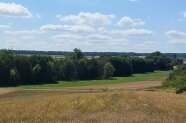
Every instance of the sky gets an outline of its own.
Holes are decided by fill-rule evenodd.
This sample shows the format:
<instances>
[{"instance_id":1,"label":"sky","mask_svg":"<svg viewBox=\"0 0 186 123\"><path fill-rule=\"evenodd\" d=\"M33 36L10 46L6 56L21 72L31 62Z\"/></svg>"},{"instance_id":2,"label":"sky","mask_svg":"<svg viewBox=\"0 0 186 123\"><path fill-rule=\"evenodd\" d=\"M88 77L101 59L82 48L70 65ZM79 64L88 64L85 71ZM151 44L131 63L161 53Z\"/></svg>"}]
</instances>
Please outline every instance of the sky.
<instances>
[{"instance_id":1,"label":"sky","mask_svg":"<svg viewBox=\"0 0 186 123\"><path fill-rule=\"evenodd\" d=\"M30 50L51 51L71 51L75 48L79 48L83 51L94 52L138 52L140 53L145 52L147 53L157 51L173 53L186 53L186 0L23 0L0 0L0 49Z\"/></svg>"}]
</instances>

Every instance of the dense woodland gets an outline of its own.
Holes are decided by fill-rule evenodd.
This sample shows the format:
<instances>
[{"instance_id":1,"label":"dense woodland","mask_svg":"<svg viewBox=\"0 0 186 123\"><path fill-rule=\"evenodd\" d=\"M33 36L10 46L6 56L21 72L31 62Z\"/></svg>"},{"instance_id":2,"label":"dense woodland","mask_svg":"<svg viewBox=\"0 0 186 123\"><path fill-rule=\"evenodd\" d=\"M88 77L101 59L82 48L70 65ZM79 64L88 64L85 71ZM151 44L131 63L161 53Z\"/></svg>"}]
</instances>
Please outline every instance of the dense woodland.
<instances>
[{"instance_id":1,"label":"dense woodland","mask_svg":"<svg viewBox=\"0 0 186 123\"><path fill-rule=\"evenodd\" d=\"M12 51L6 50L0 50L0 86L11 86L39 84L53 83L57 83L57 81L62 80L71 81L82 80L105 79L109 79L113 76L130 76L136 73L141 73L152 72L156 70L168 70L172 69L176 65L183 64L183 60L179 59L175 57L170 57L160 53L161 52L156 52L149 54L146 58L132 57L127 55L115 56L108 55L102 56L98 58L93 58L89 59L85 57L83 53L78 49L74 49L74 51L68 54L63 58L52 58L51 56L39 55L30 55L32 56L24 55L15 55Z\"/></svg>"}]
</instances>

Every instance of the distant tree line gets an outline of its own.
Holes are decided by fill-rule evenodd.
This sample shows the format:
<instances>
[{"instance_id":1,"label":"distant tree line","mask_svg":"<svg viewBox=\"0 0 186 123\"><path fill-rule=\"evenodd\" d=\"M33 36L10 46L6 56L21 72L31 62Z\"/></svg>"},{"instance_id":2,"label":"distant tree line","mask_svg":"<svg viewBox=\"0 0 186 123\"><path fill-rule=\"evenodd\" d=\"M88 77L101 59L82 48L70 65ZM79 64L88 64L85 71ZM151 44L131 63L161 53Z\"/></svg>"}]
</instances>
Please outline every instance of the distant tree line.
<instances>
[{"instance_id":1,"label":"distant tree line","mask_svg":"<svg viewBox=\"0 0 186 123\"><path fill-rule=\"evenodd\" d=\"M61 56L65 56L73 52L59 51L40 51L24 50L9 50L16 54L23 55L46 55ZM113 56L119 56L123 55L134 56L148 56L151 54L149 53L143 53L127 52L83 52L83 55L86 56L104 56L108 55ZM164 53L164 55L168 56L168 57L186 59L186 53ZM0 51L4 51L2 50L0 50Z\"/></svg>"},{"instance_id":2,"label":"distant tree line","mask_svg":"<svg viewBox=\"0 0 186 123\"><path fill-rule=\"evenodd\" d=\"M170 70L175 65L182 64L183 60L171 57L169 57L158 52L153 53L146 57L147 58L131 57L126 55L118 56L113 57L109 55L97 58L93 58L89 59L85 57L83 53L79 49L75 49L72 53L67 54L65 58L57 59L50 57L52 56L37 55L33 55L29 56L25 55L15 55L12 51L6 50L0 50L0 86L12 86L34 84L38 84L55 83L59 80L73 81L80 80L106 79L108 79L114 76L131 76L132 74L139 73L152 72L156 70Z\"/></svg>"}]
</instances>

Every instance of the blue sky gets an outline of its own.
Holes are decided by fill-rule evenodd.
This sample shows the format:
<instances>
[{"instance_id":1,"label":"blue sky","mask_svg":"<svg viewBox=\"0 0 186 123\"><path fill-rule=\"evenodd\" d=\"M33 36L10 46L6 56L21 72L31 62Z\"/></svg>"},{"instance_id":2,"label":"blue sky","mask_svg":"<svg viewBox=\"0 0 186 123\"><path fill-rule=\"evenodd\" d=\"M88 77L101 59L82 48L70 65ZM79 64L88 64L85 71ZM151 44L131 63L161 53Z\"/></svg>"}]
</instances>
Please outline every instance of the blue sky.
<instances>
[{"instance_id":1,"label":"blue sky","mask_svg":"<svg viewBox=\"0 0 186 123\"><path fill-rule=\"evenodd\" d=\"M79 48L83 51L99 51L122 52L151 52L155 51L168 52L186 52L186 0L116 0L96 0L92 1L84 0L27 0L0 0L0 48L24 50L41 50L70 51L75 48Z\"/></svg>"}]
</instances>

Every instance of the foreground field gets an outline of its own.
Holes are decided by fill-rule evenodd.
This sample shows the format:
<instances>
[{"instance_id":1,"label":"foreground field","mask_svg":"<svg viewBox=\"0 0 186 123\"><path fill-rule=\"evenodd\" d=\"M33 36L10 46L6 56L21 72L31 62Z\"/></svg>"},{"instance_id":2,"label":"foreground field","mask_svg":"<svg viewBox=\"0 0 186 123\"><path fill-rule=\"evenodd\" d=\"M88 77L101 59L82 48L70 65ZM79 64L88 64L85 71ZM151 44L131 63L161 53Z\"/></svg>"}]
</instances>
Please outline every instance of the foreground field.
<instances>
[{"instance_id":1,"label":"foreground field","mask_svg":"<svg viewBox=\"0 0 186 123\"><path fill-rule=\"evenodd\" d=\"M90 81L68 82L61 82L57 84L52 84L29 86L23 86L16 88L0 88L0 123L7 123L11 122L18 123L22 122L35 123L57 122L72 123L94 123L98 122L105 123L121 123L125 122L130 123L152 122L157 123L161 122L168 123L174 123L176 122L181 123L186 121L186 94L176 95L175 93L162 91L158 89L146 89L150 91L144 91L143 89L147 88L156 87L160 86L163 79L167 77L169 72L154 72L156 73L140 74L136 74L131 77L117 77L110 80L96 80Z\"/></svg>"},{"instance_id":2,"label":"foreground field","mask_svg":"<svg viewBox=\"0 0 186 123\"><path fill-rule=\"evenodd\" d=\"M20 86L20 88L28 89L37 88L51 88L68 87L78 87L85 86L100 85L117 84L126 83L130 83L142 81L157 80L162 80L162 78L166 78L170 72L171 71L157 71L152 73L138 74L134 74L133 76L127 77L114 77L113 79L107 80L93 80L77 81L70 82L68 81L61 81L57 84L50 84L36 85L34 86L35 85L28 86L30 85L26 86Z\"/></svg>"},{"instance_id":3,"label":"foreground field","mask_svg":"<svg viewBox=\"0 0 186 123\"><path fill-rule=\"evenodd\" d=\"M140 122L147 122L162 123L160 122L169 123L184 123L186 120L186 94L177 95L173 93L169 92L164 92L134 91L101 92L87 93L79 93L75 94L73 93L69 94L56 92L45 91L45 92L36 95L22 96L17 95L12 97L7 95L3 97L0 95L0 122L6 123L7 122L15 122L13 123L28 122L32 123L35 122L41 123L52 122L72 122L79 123L77 122L92 123L98 122L107 123L121 123L125 122L129 123Z\"/></svg>"}]
</instances>

